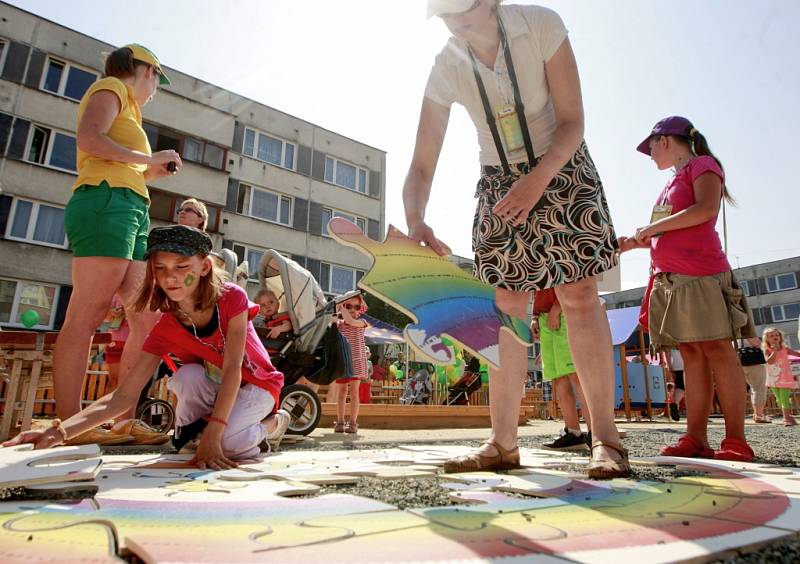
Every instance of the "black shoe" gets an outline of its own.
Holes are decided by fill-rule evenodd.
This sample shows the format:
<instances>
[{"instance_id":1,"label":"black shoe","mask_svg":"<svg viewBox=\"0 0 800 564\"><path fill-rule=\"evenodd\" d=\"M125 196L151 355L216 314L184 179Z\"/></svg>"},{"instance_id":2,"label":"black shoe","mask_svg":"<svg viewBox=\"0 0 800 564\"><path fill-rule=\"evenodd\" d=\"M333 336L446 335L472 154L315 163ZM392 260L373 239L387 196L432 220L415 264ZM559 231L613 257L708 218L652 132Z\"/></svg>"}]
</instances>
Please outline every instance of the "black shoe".
<instances>
[{"instance_id":1,"label":"black shoe","mask_svg":"<svg viewBox=\"0 0 800 564\"><path fill-rule=\"evenodd\" d=\"M670 415L673 421L679 421L680 419L680 414L679 409L677 403L673 402L669 402L669 409Z\"/></svg>"},{"instance_id":2,"label":"black shoe","mask_svg":"<svg viewBox=\"0 0 800 564\"><path fill-rule=\"evenodd\" d=\"M585 443L588 449L591 450L592 444L592 435L591 431L586 432L588 433L583 433L583 437L585 441Z\"/></svg>"},{"instance_id":3,"label":"black shoe","mask_svg":"<svg viewBox=\"0 0 800 564\"><path fill-rule=\"evenodd\" d=\"M558 437L554 438L552 441L542 444L542 448L549 450L566 451L581 451L586 450L587 446L586 444L584 434L576 436L570 432L565 428Z\"/></svg>"}]
</instances>

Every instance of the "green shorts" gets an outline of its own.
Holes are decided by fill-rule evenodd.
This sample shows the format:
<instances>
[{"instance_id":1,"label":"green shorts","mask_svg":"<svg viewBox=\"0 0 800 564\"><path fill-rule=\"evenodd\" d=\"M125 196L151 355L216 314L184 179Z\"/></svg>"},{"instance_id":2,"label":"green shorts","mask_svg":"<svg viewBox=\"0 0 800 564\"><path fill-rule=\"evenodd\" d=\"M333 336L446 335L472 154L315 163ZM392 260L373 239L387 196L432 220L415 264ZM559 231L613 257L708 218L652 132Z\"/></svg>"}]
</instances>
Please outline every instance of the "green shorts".
<instances>
[{"instance_id":1,"label":"green shorts","mask_svg":"<svg viewBox=\"0 0 800 564\"><path fill-rule=\"evenodd\" d=\"M143 260L147 245L147 237L150 223L148 201L128 188L112 188L104 180L99 186L83 185L75 190L65 210L65 227L70 246L75 257L114 257L132 260Z\"/></svg>"},{"instance_id":2,"label":"green shorts","mask_svg":"<svg viewBox=\"0 0 800 564\"><path fill-rule=\"evenodd\" d=\"M576 372L569 348L566 321L564 315L560 315L560 327L556 330L549 329L547 322L549 313L539 314L540 345L544 380L551 381Z\"/></svg>"}]
</instances>

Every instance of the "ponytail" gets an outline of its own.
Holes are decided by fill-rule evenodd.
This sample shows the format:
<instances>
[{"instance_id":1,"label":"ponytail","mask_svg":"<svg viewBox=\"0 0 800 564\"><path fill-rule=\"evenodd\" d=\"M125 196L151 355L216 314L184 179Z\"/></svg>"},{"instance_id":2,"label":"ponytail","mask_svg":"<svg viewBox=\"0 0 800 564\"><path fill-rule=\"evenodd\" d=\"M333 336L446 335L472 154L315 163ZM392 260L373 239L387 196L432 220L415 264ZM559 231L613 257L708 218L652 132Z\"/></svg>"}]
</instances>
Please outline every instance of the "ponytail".
<instances>
[{"instance_id":1,"label":"ponytail","mask_svg":"<svg viewBox=\"0 0 800 564\"><path fill-rule=\"evenodd\" d=\"M708 156L713 158L723 172L724 174L724 169L721 162L712 152L709 147L705 136L695 129L693 127L689 134L689 143L691 148L695 155L700 156ZM731 195L723 181L722 193L725 200L732 205L736 205L736 201Z\"/></svg>"},{"instance_id":2,"label":"ponytail","mask_svg":"<svg viewBox=\"0 0 800 564\"><path fill-rule=\"evenodd\" d=\"M128 47L122 47L111 52L106 59L104 73L106 77L110 77L123 78L135 75L135 68L140 65L146 65L147 63L140 61L134 59L132 50Z\"/></svg>"}]
</instances>

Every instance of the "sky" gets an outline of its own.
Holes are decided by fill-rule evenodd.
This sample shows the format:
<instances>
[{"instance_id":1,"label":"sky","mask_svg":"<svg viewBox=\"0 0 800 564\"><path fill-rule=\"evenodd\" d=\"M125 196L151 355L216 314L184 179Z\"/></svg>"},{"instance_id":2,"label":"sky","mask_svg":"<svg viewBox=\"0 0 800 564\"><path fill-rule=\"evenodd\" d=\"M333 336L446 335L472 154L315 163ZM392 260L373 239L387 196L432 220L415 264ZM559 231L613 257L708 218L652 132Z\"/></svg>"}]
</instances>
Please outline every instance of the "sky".
<instances>
[{"instance_id":1,"label":"sky","mask_svg":"<svg viewBox=\"0 0 800 564\"><path fill-rule=\"evenodd\" d=\"M686 115L705 136L725 167L728 187L739 204L727 213L728 255L733 268L800 255L795 193L797 180L800 84L800 37L794 24L800 20L800 2L793 0L676 0L540 1L535 3L557 10L566 24L580 71L586 121L586 141L602 178L617 233L626 236L647 222L656 196L671 175L634 150L656 121L668 115ZM331 130L387 151L386 221L405 231L401 189L411 158L422 96L433 59L450 36L440 19L425 20L425 0L202 0L140 1L134 4L104 0L13 0L9 3L114 45L137 42L152 48L164 65L238 93ZM458 254L469 257L474 188L479 173L477 141L474 128L464 109L454 105L426 216L435 233ZM647 251L635 251L622 256L622 288L644 285L649 261Z\"/></svg>"}]
</instances>

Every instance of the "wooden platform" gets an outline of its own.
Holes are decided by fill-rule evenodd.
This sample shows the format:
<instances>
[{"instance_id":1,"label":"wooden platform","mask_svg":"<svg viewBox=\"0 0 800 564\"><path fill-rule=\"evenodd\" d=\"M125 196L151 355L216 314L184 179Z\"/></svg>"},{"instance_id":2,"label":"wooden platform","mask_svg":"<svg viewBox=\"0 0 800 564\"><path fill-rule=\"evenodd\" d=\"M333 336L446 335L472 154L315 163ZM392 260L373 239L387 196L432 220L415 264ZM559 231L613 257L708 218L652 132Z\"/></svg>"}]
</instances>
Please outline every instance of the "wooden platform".
<instances>
[{"instance_id":1,"label":"wooden platform","mask_svg":"<svg viewBox=\"0 0 800 564\"><path fill-rule=\"evenodd\" d=\"M490 428L489 406L462 406L362 404L359 411L358 421L359 427L375 429L425 429L448 428ZM320 427L332 427L335 419L336 405L332 403L323 403L322 416L320 423ZM524 425L533 414L531 409L523 406L520 416L520 425ZM347 405L345 415L350 411Z\"/></svg>"}]
</instances>

